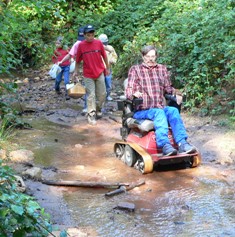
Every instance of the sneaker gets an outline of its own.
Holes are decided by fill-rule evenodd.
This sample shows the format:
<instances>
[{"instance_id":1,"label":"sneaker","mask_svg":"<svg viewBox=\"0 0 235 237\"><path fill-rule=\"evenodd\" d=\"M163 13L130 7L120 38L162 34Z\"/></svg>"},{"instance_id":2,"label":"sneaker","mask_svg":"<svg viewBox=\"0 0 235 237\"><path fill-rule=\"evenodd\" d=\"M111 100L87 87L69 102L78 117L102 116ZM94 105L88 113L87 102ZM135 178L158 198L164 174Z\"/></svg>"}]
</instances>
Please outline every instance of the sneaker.
<instances>
[{"instance_id":1,"label":"sneaker","mask_svg":"<svg viewBox=\"0 0 235 237\"><path fill-rule=\"evenodd\" d=\"M70 97L67 95L65 95L65 99L68 100L70 100Z\"/></svg>"},{"instance_id":2,"label":"sneaker","mask_svg":"<svg viewBox=\"0 0 235 237\"><path fill-rule=\"evenodd\" d=\"M84 108L81 113L82 116L83 114L83 116L87 114L87 108Z\"/></svg>"},{"instance_id":3,"label":"sneaker","mask_svg":"<svg viewBox=\"0 0 235 237\"><path fill-rule=\"evenodd\" d=\"M59 90L55 90L56 94L60 95L61 94L63 93Z\"/></svg>"},{"instance_id":4,"label":"sneaker","mask_svg":"<svg viewBox=\"0 0 235 237\"><path fill-rule=\"evenodd\" d=\"M183 154L187 154L192 153L196 151L196 148L188 143L189 142L184 141L184 142L179 143L179 150L178 148L179 153Z\"/></svg>"},{"instance_id":5,"label":"sneaker","mask_svg":"<svg viewBox=\"0 0 235 237\"><path fill-rule=\"evenodd\" d=\"M177 154L177 150L174 148L173 148L171 144L168 143L164 145L162 151L163 151L163 155L166 156L176 155Z\"/></svg>"},{"instance_id":6,"label":"sneaker","mask_svg":"<svg viewBox=\"0 0 235 237\"><path fill-rule=\"evenodd\" d=\"M108 100L106 101L112 101L113 100L112 97L108 96L106 99Z\"/></svg>"},{"instance_id":7,"label":"sneaker","mask_svg":"<svg viewBox=\"0 0 235 237\"><path fill-rule=\"evenodd\" d=\"M102 118L103 114L101 111L99 111L96 113L97 119L98 119Z\"/></svg>"},{"instance_id":8,"label":"sneaker","mask_svg":"<svg viewBox=\"0 0 235 237\"><path fill-rule=\"evenodd\" d=\"M93 113L89 113L88 116L88 123L91 125L96 125L96 118L95 113L91 112Z\"/></svg>"}]
</instances>

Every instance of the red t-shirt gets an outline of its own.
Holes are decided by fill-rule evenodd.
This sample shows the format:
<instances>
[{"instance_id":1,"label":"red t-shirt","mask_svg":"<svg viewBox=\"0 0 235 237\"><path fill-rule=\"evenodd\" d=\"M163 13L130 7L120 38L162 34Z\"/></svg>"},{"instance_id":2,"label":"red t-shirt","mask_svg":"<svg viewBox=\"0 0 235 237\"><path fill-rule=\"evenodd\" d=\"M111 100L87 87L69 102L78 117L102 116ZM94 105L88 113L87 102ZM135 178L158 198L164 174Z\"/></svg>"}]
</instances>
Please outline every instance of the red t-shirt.
<instances>
[{"instance_id":1,"label":"red t-shirt","mask_svg":"<svg viewBox=\"0 0 235 237\"><path fill-rule=\"evenodd\" d=\"M100 75L105 70L105 66L102 57L105 58L107 57L105 52L104 47L101 41L95 39L91 42L87 42L86 40L83 41L79 44L77 53L76 58L76 62L80 63L79 62L83 61L83 73L84 77L95 79L97 79Z\"/></svg>"},{"instance_id":2,"label":"red t-shirt","mask_svg":"<svg viewBox=\"0 0 235 237\"><path fill-rule=\"evenodd\" d=\"M60 61L69 53L69 49L67 50L62 49L64 48L57 48L54 52L54 54L52 58L52 60L54 64ZM60 66L66 66L70 65L70 60L68 60L64 61L61 65L60 63Z\"/></svg>"}]
</instances>

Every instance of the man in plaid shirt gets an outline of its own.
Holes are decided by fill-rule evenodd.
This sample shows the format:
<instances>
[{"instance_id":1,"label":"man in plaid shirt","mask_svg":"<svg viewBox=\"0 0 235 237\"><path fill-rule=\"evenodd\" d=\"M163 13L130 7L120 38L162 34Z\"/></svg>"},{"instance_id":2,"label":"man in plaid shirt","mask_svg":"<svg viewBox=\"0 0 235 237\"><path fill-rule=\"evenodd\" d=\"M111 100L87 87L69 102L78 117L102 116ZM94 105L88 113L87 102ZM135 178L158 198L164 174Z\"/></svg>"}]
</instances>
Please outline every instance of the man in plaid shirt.
<instances>
[{"instance_id":1,"label":"man in plaid shirt","mask_svg":"<svg viewBox=\"0 0 235 237\"><path fill-rule=\"evenodd\" d=\"M168 156L177 154L177 151L171 144L168 137L168 122L172 129L174 139L178 145L179 153L191 153L196 151L196 148L188 143L186 130L177 108L165 105L165 94L174 94L175 90L172 86L169 76L169 73L165 65L158 64L156 63L157 55L157 49L153 46L144 46L141 52L143 60L142 64L132 66L129 71L128 76L128 84L126 90L126 97L131 100L135 97L139 98L143 98L143 103L139 110L135 112L133 117L136 119L148 119L153 121L155 130L157 146L163 148L163 155Z\"/></svg>"}]
</instances>

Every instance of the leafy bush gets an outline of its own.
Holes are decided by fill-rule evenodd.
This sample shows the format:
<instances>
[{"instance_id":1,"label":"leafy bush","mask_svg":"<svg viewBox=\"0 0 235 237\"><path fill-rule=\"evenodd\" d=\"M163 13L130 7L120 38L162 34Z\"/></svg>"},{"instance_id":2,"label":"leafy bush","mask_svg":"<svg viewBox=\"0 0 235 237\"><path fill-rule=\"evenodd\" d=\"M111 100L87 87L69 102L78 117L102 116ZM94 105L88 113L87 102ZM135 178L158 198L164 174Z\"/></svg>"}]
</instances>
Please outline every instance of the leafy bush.
<instances>
[{"instance_id":1,"label":"leafy bush","mask_svg":"<svg viewBox=\"0 0 235 237\"><path fill-rule=\"evenodd\" d=\"M234 94L230 92L235 88L234 80L235 72L235 20L234 1L221 0L197 1L178 0L152 1L136 1L130 0L122 3L112 12L105 15L103 21L107 25L103 28L111 34L111 41L118 46L123 48L120 58L114 72L117 77L126 77L128 69L135 62L139 62L138 53L143 44L153 44L157 46L160 56L158 60L161 63L167 64L171 71L171 75L174 86L183 90L186 99L184 107L191 109L197 107L202 107L208 111L207 114L214 113L224 113L228 112L232 115L234 111ZM227 100L226 104L222 103Z\"/></svg>"},{"instance_id":2,"label":"leafy bush","mask_svg":"<svg viewBox=\"0 0 235 237\"><path fill-rule=\"evenodd\" d=\"M49 217L34 199L31 197L22 193L17 192L15 182L15 178L11 169L7 166L3 166L0 159L0 236L6 237L11 236L28 236L39 237L48 236L48 233L52 230L52 226L49 222Z\"/></svg>"}]
</instances>

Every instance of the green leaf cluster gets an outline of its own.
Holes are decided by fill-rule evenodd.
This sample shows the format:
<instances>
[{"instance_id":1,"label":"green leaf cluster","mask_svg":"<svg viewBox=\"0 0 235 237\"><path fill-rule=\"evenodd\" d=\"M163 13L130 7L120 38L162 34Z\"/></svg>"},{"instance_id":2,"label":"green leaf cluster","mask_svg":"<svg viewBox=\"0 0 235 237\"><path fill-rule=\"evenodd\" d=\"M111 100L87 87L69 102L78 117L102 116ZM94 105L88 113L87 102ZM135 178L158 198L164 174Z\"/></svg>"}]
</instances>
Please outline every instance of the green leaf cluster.
<instances>
[{"instance_id":1,"label":"green leaf cluster","mask_svg":"<svg viewBox=\"0 0 235 237\"><path fill-rule=\"evenodd\" d=\"M14 173L8 166L3 166L0 159L0 236L5 237L11 236L15 237L20 236L32 236L39 237L48 236L52 229L52 227L49 221L49 215L45 213L43 208L41 208L37 202L31 197L22 193L19 193L16 188Z\"/></svg>"},{"instance_id":2,"label":"green leaf cluster","mask_svg":"<svg viewBox=\"0 0 235 237\"><path fill-rule=\"evenodd\" d=\"M234 92L235 84L234 80L235 74L235 0L199 0L189 1L185 0L145 1L138 0L136 1L130 0L117 6L113 11L105 15L101 24L102 28L111 36L110 38L120 53L119 64L115 67L114 74L119 77L126 77L128 69L134 63L138 63L141 59L139 53L141 46L147 44L153 44L159 49L159 55L158 62L167 64L171 72L171 78L174 86L183 90L185 97L184 108L201 108L209 114L228 113L234 117L234 103L235 99Z\"/></svg>"}]
</instances>

